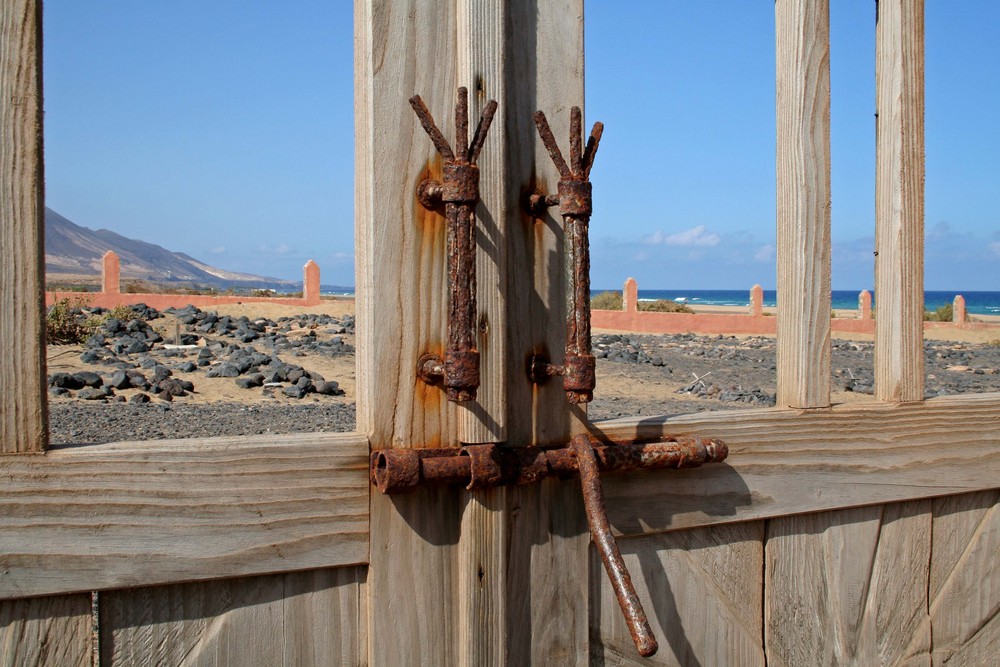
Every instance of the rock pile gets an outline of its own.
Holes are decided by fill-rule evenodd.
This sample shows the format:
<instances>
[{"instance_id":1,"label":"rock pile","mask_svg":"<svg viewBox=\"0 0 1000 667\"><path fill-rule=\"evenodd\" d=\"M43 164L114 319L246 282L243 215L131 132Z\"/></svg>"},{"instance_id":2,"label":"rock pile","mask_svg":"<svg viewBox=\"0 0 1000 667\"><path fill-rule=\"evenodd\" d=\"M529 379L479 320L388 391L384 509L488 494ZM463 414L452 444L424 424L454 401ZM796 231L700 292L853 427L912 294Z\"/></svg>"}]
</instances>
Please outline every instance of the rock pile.
<instances>
[{"instance_id":1,"label":"rock pile","mask_svg":"<svg viewBox=\"0 0 1000 667\"><path fill-rule=\"evenodd\" d=\"M231 377L237 386L246 389L262 388L265 395L279 394L298 400L311 393L327 396L344 395L338 383L281 358L278 353L301 357L308 353L332 356L353 354L354 349L344 338L354 333L354 318L312 314L281 318L277 321L223 316L191 306L164 311L174 315L182 331L171 344L148 323L163 316L157 310L141 304L130 308L134 316L127 319L112 317L103 308L79 309L79 318L100 318L100 323L86 341L80 359L85 363L109 367L105 372L52 373L49 377L50 393L55 396L69 396L93 401L127 400L115 390L139 389L131 398L132 402L148 402L151 395L164 401L171 401L196 390L191 380L173 377L174 372L193 373L204 369L206 378Z\"/></svg>"}]
</instances>

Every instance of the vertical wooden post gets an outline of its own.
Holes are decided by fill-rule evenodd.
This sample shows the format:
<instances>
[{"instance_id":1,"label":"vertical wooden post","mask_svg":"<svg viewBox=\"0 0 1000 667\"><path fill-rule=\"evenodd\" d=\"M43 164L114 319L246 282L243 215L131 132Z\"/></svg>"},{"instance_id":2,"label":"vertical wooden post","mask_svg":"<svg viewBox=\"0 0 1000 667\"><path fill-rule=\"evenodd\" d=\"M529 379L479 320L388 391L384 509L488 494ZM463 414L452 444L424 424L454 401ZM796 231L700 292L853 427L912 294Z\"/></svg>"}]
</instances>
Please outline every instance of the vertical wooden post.
<instances>
[{"instance_id":1,"label":"vertical wooden post","mask_svg":"<svg viewBox=\"0 0 1000 667\"><path fill-rule=\"evenodd\" d=\"M568 442L571 414L559 381L536 387L528 379L525 360L533 353L547 352L560 364L565 338L562 225L550 216L536 220L522 211L522 198L534 186L552 192L559 177L536 133L531 113L544 108L558 137L568 139L569 107L583 102L582 0L482 2L441 0L356 0L356 231L358 278L358 429L367 432L373 449L456 446L461 443L500 442L512 446ZM528 489L475 491L429 488L408 496L372 495L369 628L371 664L401 664L419 654L427 664L483 664L583 660L587 654L587 535L576 483L561 482ZM423 209L414 195L424 177L440 178L441 164L406 100L419 93L449 141L453 139L455 97L458 86L468 87L473 123L487 100L496 99L500 105L479 160L481 201L477 211L478 348L481 356L481 383L475 403L450 405L439 387L424 385L415 372L420 355L443 350L447 313L445 229L441 214ZM566 641L550 641L554 631Z\"/></svg>"},{"instance_id":2,"label":"vertical wooden post","mask_svg":"<svg viewBox=\"0 0 1000 667\"><path fill-rule=\"evenodd\" d=\"M0 165L0 336L7 348L0 358L0 453L39 452L44 450L47 440L47 408L45 388L44 293L44 215L42 126L41 3L35 0L7 0L0 5Z\"/></svg>"},{"instance_id":3,"label":"vertical wooden post","mask_svg":"<svg viewBox=\"0 0 1000 667\"><path fill-rule=\"evenodd\" d=\"M880 401L923 401L924 383L923 326L924 158L924 0L880 0L877 5L876 52L876 228L875 290L877 301L875 348L875 395Z\"/></svg>"},{"instance_id":4,"label":"vertical wooden post","mask_svg":"<svg viewBox=\"0 0 1000 667\"><path fill-rule=\"evenodd\" d=\"M830 109L829 0L776 0L777 218L777 404L799 409L830 406L831 351L830 346L831 272L830 235Z\"/></svg>"}]
</instances>

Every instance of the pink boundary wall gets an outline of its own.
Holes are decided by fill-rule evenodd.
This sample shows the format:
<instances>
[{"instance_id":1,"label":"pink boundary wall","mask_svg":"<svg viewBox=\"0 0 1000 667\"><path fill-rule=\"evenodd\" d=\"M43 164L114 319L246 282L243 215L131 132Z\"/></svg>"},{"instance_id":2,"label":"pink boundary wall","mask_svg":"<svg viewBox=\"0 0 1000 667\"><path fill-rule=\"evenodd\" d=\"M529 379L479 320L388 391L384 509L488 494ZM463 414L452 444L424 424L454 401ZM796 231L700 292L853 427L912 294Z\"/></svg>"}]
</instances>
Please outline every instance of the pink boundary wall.
<instances>
[{"instance_id":1,"label":"pink boundary wall","mask_svg":"<svg viewBox=\"0 0 1000 667\"><path fill-rule=\"evenodd\" d=\"M759 284L750 289L750 306L748 314L708 313L694 314L684 313L638 312L638 287L635 278L628 278L623 286L623 311L591 310L591 321L593 329L600 329L646 333L693 333L710 335L723 334L750 335L775 335L777 327L777 317L763 314L763 290ZM831 332L874 334L875 322L872 316L872 295L866 290L859 293L859 309L855 318L831 318ZM960 295L954 298L954 322L924 322L925 329L948 328L975 329L995 327L991 324L967 322L964 297Z\"/></svg>"},{"instance_id":2,"label":"pink boundary wall","mask_svg":"<svg viewBox=\"0 0 1000 667\"><path fill-rule=\"evenodd\" d=\"M116 306L143 303L151 307L161 310L171 307L180 308L190 304L200 308L229 304L256 303L273 303L297 306L313 306L321 304L320 289L320 267L311 259L303 266L303 298L293 298L236 296L220 296L148 293L120 293L120 259L114 251L109 251L102 257L102 292L46 292L46 306L62 298L79 299L93 306L112 308Z\"/></svg>"}]
</instances>

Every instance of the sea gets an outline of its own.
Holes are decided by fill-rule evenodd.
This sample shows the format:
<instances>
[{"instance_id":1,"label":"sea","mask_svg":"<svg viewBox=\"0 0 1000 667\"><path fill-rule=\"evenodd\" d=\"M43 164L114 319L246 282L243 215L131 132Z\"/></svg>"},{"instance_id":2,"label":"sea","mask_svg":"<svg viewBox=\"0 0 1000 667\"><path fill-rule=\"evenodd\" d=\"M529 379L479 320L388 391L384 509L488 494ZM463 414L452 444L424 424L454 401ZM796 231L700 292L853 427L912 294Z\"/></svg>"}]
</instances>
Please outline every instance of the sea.
<instances>
[{"instance_id":1,"label":"sea","mask_svg":"<svg viewBox=\"0 0 1000 667\"><path fill-rule=\"evenodd\" d=\"M647 290L639 289L638 294L640 300L670 300L696 305L749 306L749 290ZM966 310L968 314L1000 315L1000 291L925 291L925 310L933 311L942 306L952 303L956 295L961 294L966 300ZM833 290L831 294L831 306L833 310L856 310L858 306L858 297L861 290ZM354 297L354 290L350 287L322 285L321 294L331 296ZM776 290L764 290L764 306L776 306L777 302ZM607 291L622 291L597 289L591 291L592 296ZM875 301L874 290L869 289L873 296L873 306Z\"/></svg>"},{"instance_id":2,"label":"sea","mask_svg":"<svg viewBox=\"0 0 1000 667\"><path fill-rule=\"evenodd\" d=\"M646 290L640 289L637 296L641 300L671 300L696 305L745 306L749 305L749 290ZM924 291L925 310L932 311L942 306L952 303L955 296L960 294L966 299L966 310L968 314L1000 315L1000 291ZM833 290L831 294L831 305L833 310L856 310L858 306L858 297L861 290ZM775 306L777 302L776 290L764 290L764 306ZM610 290L591 290L593 295ZM877 299L874 290L869 290L873 295L873 306Z\"/></svg>"}]
</instances>

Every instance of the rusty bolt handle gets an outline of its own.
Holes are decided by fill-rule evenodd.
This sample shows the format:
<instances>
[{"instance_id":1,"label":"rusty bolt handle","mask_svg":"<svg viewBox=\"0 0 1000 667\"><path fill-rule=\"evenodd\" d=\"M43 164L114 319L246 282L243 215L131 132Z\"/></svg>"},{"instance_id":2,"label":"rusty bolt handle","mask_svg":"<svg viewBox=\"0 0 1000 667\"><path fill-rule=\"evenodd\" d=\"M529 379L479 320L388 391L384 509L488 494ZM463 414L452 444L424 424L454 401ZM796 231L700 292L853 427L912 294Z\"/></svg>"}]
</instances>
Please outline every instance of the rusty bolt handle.
<instances>
[{"instance_id":1,"label":"rusty bolt handle","mask_svg":"<svg viewBox=\"0 0 1000 667\"><path fill-rule=\"evenodd\" d=\"M476 164L497 108L497 101L489 101L483 109L479 124L469 143L468 90L461 86L458 91L455 113L456 137L454 149L449 145L420 96L415 94L409 101L420 123L444 161L442 182L426 179L418 185L418 199L426 208L435 208L444 203L447 227L448 283L449 294L448 313L448 343L444 358L434 357L429 360L425 354L418 363L417 376L429 384L443 383L450 401L466 401L475 400L479 382L479 354L476 348L476 249L475 208L479 200L479 169Z\"/></svg>"},{"instance_id":2,"label":"rusty bolt handle","mask_svg":"<svg viewBox=\"0 0 1000 667\"><path fill-rule=\"evenodd\" d=\"M575 455L579 469L583 499L593 542L601 557L633 640L640 655L647 658L657 652L658 645L640 601L631 580L630 574L624 562L610 527L606 512L599 470L594 451L586 435L573 437L570 445Z\"/></svg>"},{"instance_id":3,"label":"rusty bolt handle","mask_svg":"<svg viewBox=\"0 0 1000 667\"><path fill-rule=\"evenodd\" d=\"M582 115L579 107L572 107L570 122L570 165L563 157L544 113L539 110L532 115L540 137L559 173L558 196L536 193L529 198L528 206L532 215L539 215L549 206L558 203L565 225L568 282L572 285L567 302L567 334L564 363L558 369L563 378L563 387L569 402L573 404L591 402L596 384L596 361L591 352L590 305L590 260L588 228L592 209L592 188L589 177L604 128L603 123L595 122L585 148L582 144Z\"/></svg>"}]
</instances>

